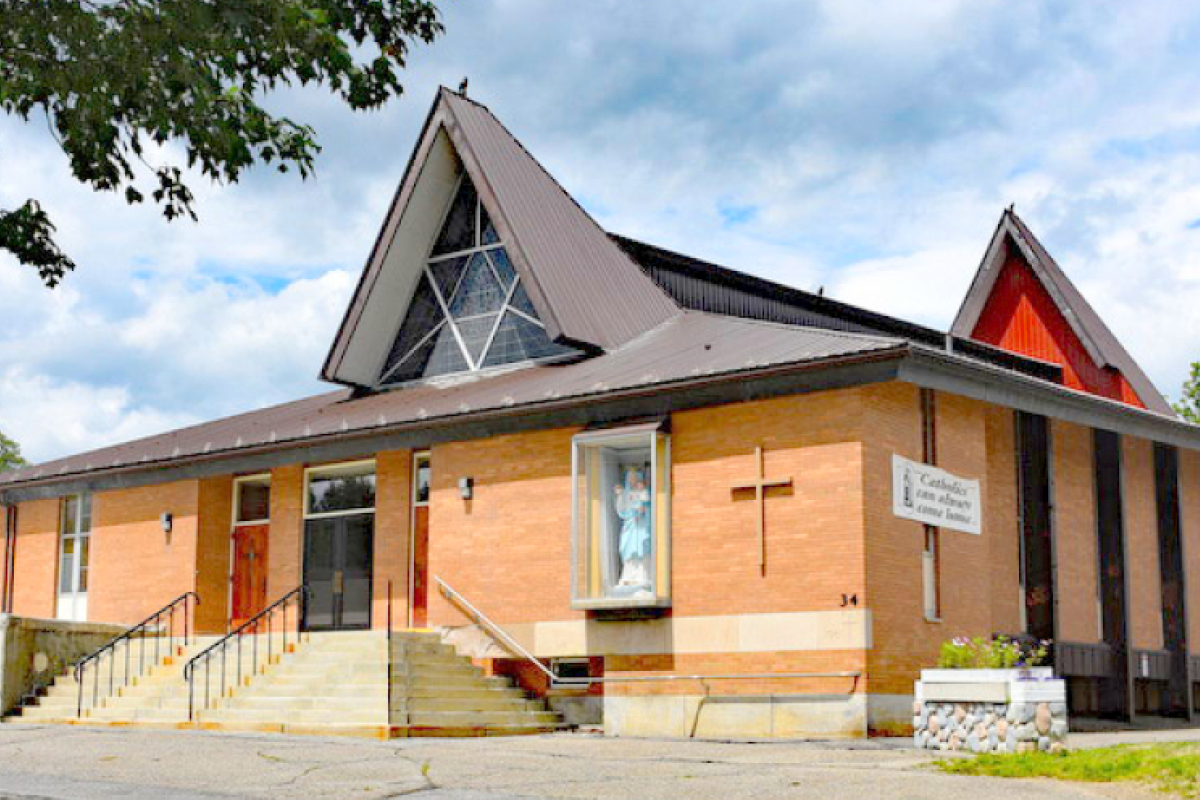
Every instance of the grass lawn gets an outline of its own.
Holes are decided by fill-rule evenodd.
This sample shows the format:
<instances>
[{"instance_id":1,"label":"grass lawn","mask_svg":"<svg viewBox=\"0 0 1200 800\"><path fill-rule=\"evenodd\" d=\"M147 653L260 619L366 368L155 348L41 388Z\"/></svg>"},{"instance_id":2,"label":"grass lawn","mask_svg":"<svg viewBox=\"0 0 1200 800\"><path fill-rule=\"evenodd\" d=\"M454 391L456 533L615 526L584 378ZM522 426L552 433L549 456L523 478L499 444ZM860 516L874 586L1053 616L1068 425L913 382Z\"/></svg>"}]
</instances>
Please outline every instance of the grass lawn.
<instances>
[{"instance_id":1,"label":"grass lawn","mask_svg":"<svg viewBox=\"0 0 1200 800\"><path fill-rule=\"evenodd\" d=\"M937 767L948 774L975 775L1018 778L1043 777L1089 782L1135 781L1145 783L1165 791L1191 798L1200 796L1200 743L1175 744L1130 745L1069 752L1055 756L1042 752L1010 755L982 755L967 759L946 759L937 762Z\"/></svg>"}]
</instances>

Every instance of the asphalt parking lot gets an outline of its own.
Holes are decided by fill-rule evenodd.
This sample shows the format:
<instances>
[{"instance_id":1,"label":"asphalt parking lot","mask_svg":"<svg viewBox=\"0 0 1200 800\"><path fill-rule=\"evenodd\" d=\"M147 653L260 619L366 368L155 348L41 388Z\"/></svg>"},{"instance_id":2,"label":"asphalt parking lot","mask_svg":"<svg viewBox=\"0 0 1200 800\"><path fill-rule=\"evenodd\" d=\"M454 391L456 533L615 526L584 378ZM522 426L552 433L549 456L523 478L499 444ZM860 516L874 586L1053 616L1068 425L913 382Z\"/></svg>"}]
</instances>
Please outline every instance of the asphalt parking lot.
<instances>
[{"instance_id":1,"label":"asphalt parking lot","mask_svg":"<svg viewBox=\"0 0 1200 800\"><path fill-rule=\"evenodd\" d=\"M723 800L730 798L931 798L964 797L970 800L1101 797L1163 797L1134 786L1025 781L947 776L929 767L934 757L906 748L901 740L745 743L606 738L595 734L567 733L531 737L373 741L349 739L65 726L0 725L0 798L127 798L131 800L203 797L386 798L416 796L430 800L513 800L517 798L689 798Z\"/></svg>"}]
</instances>

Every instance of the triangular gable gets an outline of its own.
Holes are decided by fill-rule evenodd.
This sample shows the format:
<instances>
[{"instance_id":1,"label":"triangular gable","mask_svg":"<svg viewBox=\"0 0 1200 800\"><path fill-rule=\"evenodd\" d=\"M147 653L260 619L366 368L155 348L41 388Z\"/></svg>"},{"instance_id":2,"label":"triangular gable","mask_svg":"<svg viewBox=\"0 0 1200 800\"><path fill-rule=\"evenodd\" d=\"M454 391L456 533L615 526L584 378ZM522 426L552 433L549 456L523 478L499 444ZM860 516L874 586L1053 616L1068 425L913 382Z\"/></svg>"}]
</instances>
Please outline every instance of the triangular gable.
<instances>
[{"instance_id":1,"label":"triangular gable","mask_svg":"<svg viewBox=\"0 0 1200 800\"><path fill-rule=\"evenodd\" d=\"M375 388L392 357L401 325L417 295L426 264L463 176L471 182L523 288L523 297L514 298L557 344L592 352L615 348L681 312L679 308L593 221L484 107L444 88L439 93L323 369L322 379L363 387ZM526 340L533 331L520 319L512 319L495 332L512 340Z\"/></svg>"},{"instance_id":2,"label":"triangular gable","mask_svg":"<svg viewBox=\"0 0 1200 800\"><path fill-rule=\"evenodd\" d=\"M480 201L469 176L463 174L459 184L380 373L378 385L395 385L421 379L578 355L579 351L552 341L510 259L507 248Z\"/></svg>"},{"instance_id":3,"label":"triangular gable","mask_svg":"<svg viewBox=\"0 0 1200 800\"><path fill-rule=\"evenodd\" d=\"M981 264L951 328L952 334L1059 364L1064 367L1064 383L1069 386L1174 417L1172 408L1025 224L1012 210L1004 211Z\"/></svg>"}]
</instances>

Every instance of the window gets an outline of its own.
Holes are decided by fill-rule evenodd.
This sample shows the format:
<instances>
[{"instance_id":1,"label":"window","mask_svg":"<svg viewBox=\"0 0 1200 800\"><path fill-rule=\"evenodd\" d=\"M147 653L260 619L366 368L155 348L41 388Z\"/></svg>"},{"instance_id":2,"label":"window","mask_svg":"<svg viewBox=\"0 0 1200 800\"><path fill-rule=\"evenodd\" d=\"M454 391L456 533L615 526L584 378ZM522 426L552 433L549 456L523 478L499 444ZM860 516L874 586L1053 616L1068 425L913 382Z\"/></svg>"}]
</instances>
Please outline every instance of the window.
<instances>
[{"instance_id":1,"label":"window","mask_svg":"<svg viewBox=\"0 0 1200 800\"><path fill-rule=\"evenodd\" d=\"M408 309L383 368L379 383L389 385L440 375L477 371L509 364L560 357L577 351L551 341L469 178L463 174L439 236L424 267Z\"/></svg>"},{"instance_id":2,"label":"window","mask_svg":"<svg viewBox=\"0 0 1200 800\"><path fill-rule=\"evenodd\" d=\"M940 530L935 526L926 524L924 528L925 538L922 554L922 572L924 613L926 621L935 622L941 620L941 594L940 577L941 569ZM920 391L920 407L922 427L922 459L924 463L936 466L937 458L936 396L933 390L923 387Z\"/></svg>"},{"instance_id":3,"label":"window","mask_svg":"<svg viewBox=\"0 0 1200 800\"><path fill-rule=\"evenodd\" d=\"M578 608L604 609L669 605L669 439L657 423L620 429L582 433L574 438L573 467L573 605Z\"/></svg>"},{"instance_id":4,"label":"window","mask_svg":"<svg viewBox=\"0 0 1200 800\"><path fill-rule=\"evenodd\" d=\"M269 521L270 515L270 479L268 475L238 478L235 482L235 524L265 523Z\"/></svg>"},{"instance_id":5,"label":"window","mask_svg":"<svg viewBox=\"0 0 1200 800\"><path fill-rule=\"evenodd\" d=\"M374 462L359 463L311 470L308 477L305 510L308 517L374 510L376 486Z\"/></svg>"},{"instance_id":6,"label":"window","mask_svg":"<svg viewBox=\"0 0 1200 800\"><path fill-rule=\"evenodd\" d=\"M419 453L414 456L414 505L428 506L430 491L430 477L431 473L430 458L429 453Z\"/></svg>"},{"instance_id":7,"label":"window","mask_svg":"<svg viewBox=\"0 0 1200 800\"><path fill-rule=\"evenodd\" d=\"M60 518L60 540L57 609L56 616L61 619L83 621L87 618L87 601L92 501L90 493L66 497L62 500Z\"/></svg>"}]
</instances>

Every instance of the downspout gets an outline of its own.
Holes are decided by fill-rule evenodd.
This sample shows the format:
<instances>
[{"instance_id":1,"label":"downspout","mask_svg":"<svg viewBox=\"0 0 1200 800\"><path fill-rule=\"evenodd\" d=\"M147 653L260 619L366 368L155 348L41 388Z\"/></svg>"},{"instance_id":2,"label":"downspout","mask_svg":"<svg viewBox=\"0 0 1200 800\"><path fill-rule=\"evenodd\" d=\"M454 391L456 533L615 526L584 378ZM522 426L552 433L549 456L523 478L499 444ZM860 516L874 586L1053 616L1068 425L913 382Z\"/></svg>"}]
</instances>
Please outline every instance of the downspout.
<instances>
[{"instance_id":1,"label":"downspout","mask_svg":"<svg viewBox=\"0 0 1200 800\"><path fill-rule=\"evenodd\" d=\"M15 552L17 540L17 529L18 505L5 506L6 515L5 538L5 554L2 579L0 583L0 613L12 613L13 599L13 585L15 581Z\"/></svg>"}]
</instances>

